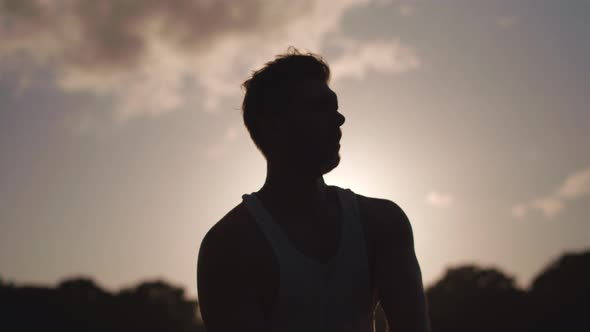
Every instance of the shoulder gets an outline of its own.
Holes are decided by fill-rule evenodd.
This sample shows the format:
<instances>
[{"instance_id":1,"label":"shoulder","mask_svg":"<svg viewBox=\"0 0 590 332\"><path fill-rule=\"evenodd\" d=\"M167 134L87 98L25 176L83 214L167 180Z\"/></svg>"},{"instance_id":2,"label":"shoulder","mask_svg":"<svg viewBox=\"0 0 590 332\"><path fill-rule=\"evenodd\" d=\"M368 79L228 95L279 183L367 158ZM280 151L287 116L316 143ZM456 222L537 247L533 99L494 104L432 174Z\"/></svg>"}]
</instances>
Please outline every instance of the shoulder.
<instances>
[{"instance_id":1,"label":"shoulder","mask_svg":"<svg viewBox=\"0 0 590 332\"><path fill-rule=\"evenodd\" d=\"M373 235L373 239L376 241L383 239L387 241L396 240L407 240L412 237L411 224L404 210L395 202L388 199L371 197L355 193L359 207L361 217L367 225Z\"/></svg>"},{"instance_id":2,"label":"shoulder","mask_svg":"<svg viewBox=\"0 0 590 332\"><path fill-rule=\"evenodd\" d=\"M355 193L359 207L361 213L369 217L376 227L383 228L381 227L389 228L399 226L408 222L407 216L401 207L396 203L388 199L371 197Z\"/></svg>"},{"instance_id":3,"label":"shoulder","mask_svg":"<svg viewBox=\"0 0 590 332\"><path fill-rule=\"evenodd\" d=\"M205 254L209 253L213 253L221 255L235 254L240 252L239 248L244 240L247 231L251 223L250 216L245 205L242 201L234 207L212 226L206 233L201 242L200 251Z\"/></svg>"},{"instance_id":4,"label":"shoulder","mask_svg":"<svg viewBox=\"0 0 590 332\"><path fill-rule=\"evenodd\" d=\"M249 234L243 234L242 230L248 228L248 215L244 205L240 203L228 212L207 231L200 245L196 272L197 276L197 291L201 315L207 331L234 331L243 330L260 331L263 323L262 312L256 304L255 273L247 259L245 241L249 238Z\"/></svg>"}]
</instances>

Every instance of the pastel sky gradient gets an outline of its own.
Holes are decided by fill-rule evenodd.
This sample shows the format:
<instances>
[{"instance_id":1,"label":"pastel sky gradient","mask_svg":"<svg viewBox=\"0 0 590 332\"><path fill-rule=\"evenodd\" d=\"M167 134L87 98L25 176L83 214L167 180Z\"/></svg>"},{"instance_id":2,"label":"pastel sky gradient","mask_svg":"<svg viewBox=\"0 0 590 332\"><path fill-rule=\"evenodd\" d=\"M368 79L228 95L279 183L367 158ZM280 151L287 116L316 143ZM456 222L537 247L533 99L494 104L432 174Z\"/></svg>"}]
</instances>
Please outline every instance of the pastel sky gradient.
<instances>
[{"instance_id":1,"label":"pastel sky gradient","mask_svg":"<svg viewBox=\"0 0 590 332\"><path fill-rule=\"evenodd\" d=\"M399 204L410 218L414 231L416 250L426 286L441 277L447 267L468 263L497 267L514 276L520 286L529 286L532 277L563 252L590 249L590 37L590 1L394 1L345 0L339 1L147 1L0 0L0 277L20 283L55 284L65 277L88 276L107 289L116 290L150 278L162 278L184 287L190 296L196 296L196 263L199 245L206 231L241 200L241 195L258 190L264 182L266 165L247 133L241 118L241 83L256 69L291 46L323 55L333 71L332 89L338 94L340 110L346 117L341 144L341 164L325 177L326 182L369 196L389 199Z\"/></svg>"}]
</instances>

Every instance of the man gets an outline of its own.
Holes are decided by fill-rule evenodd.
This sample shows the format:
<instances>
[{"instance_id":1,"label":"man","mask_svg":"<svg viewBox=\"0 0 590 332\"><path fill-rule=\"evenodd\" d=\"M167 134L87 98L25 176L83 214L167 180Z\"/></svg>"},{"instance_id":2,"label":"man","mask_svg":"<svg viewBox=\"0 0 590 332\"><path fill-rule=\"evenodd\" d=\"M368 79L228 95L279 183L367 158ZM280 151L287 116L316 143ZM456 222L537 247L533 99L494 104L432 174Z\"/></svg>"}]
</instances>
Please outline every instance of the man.
<instances>
[{"instance_id":1,"label":"man","mask_svg":"<svg viewBox=\"0 0 590 332\"><path fill-rule=\"evenodd\" d=\"M197 268L197 284L201 315L208 332L245 331L307 331L373 332L373 312L378 301L384 310L388 324L394 331L430 331L420 268L415 255L411 225L401 208L390 200L367 197L339 187L326 185L322 176L338 166L341 130L346 118L338 111L337 95L329 88L330 69L320 56L309 53L303 54L291 47L288 52L269 62L242 84L246 91L242 106L244 122L255 144L267 161L267 177L260 191L242 195L243 201L232 209L207 232L200 247Z\"/></svg>"}]
</instances>

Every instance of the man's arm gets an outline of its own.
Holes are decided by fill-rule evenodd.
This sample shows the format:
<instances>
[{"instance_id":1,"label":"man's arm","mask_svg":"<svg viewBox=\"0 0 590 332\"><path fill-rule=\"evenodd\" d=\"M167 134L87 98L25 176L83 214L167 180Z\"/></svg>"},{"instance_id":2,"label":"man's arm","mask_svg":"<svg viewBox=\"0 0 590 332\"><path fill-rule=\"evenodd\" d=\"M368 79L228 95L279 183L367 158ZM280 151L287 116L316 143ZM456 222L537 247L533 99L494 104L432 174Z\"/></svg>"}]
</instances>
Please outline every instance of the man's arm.
<instances>
[{"instance_id":1,"label":"man's arm","mask_svg":"<svg viewBox=\"0 0 590 332\"><path fill-rule=\"evenodd\" d=\"M236 331L259 332L264 331L264 319L262 310L258 302L251 273L245 266L245 260L241 257L237 242L232 240L214 227L206 235L201 244L198 257L197 270L197 282L198 298L201 314L207 332L232 332Z\"/></svg>"},{"instance_id":2,"label":"man's arm","mask_svg":"<svg viewBox=\"0 0 590 332\"><path fill-rule=\"evenodd\" d=\"M380 219L376 242L376 279L379 298L387 320L388 331L413 332L430 332L430 326L427 305L422 282L421 271L415 253L412 228L407 216L399 206L391 201L387 201L384 207L385 211Z\"/></svg>"}]
</instances>

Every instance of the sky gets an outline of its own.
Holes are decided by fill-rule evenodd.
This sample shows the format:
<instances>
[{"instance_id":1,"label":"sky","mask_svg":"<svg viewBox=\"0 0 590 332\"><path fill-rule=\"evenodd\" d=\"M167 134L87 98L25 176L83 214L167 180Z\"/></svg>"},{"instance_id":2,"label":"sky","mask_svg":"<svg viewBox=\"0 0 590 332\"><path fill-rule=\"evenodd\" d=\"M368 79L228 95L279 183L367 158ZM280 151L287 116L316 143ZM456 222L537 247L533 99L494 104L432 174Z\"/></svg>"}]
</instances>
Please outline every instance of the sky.
<instances>
[{"instance_id":1,"label":"sky","mask_svg":"<svg viewBox=\"0 0 590 332\"><path fill-rule=\"evenodd\" d=\"M157 277L183 287L189 297L196 297L196 264L200 242L209 228L240 202L242 194L257 191L265 181L266 162L251 140L241 118L242 83L254 71L291 46L323 56L334 72L330 86L338 95L340 112L345 116L339 166L324 177L326 183L350 189L358 194L395 201L409 216L425 287L442 277L447 268L464 264L500 268L524 288L551 262L564 253L590 249L590 92L590 1L525 0L521 1L397 1L393 0L155 1L0 0L0 278L22 284L54 285L66 277L91 276L101 287L115 291Z\"/></svg>"}]
</instances>

